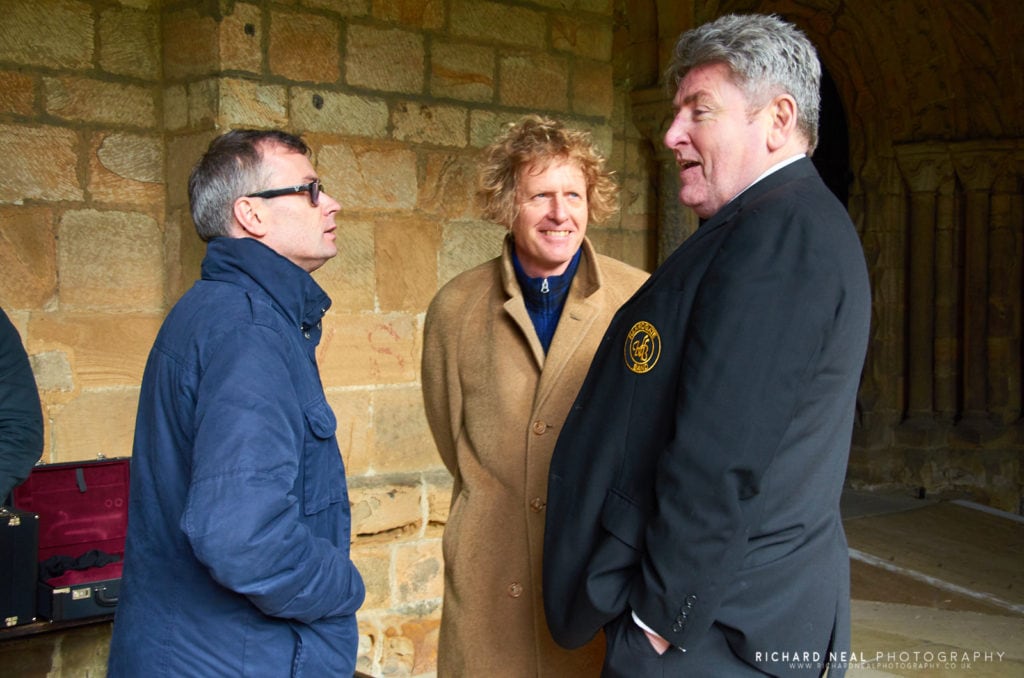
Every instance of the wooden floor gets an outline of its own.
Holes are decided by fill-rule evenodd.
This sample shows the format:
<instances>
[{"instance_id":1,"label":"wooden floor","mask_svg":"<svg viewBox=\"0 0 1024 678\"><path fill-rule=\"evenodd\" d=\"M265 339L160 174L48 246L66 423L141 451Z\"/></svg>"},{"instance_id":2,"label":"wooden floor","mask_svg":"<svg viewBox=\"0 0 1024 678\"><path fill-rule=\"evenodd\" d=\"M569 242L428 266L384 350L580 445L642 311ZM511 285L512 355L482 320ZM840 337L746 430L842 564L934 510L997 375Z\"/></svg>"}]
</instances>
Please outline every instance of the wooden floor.
<instances>
[{"instance_id":1,"label":"wooden floor","mask_svg":"<svg viewBox=\"0 0 1024 678\"><path fill-rule=\"evenodd\" d=\"M844 497L844 520L851 553L851 582L853 626L853 653L847 674L853 678L905 676L916 678L958 677L965 678L1024 677L1024 521L1020 517L957 502L929 502L848 492Z\"/></svg>"}]
</instances>

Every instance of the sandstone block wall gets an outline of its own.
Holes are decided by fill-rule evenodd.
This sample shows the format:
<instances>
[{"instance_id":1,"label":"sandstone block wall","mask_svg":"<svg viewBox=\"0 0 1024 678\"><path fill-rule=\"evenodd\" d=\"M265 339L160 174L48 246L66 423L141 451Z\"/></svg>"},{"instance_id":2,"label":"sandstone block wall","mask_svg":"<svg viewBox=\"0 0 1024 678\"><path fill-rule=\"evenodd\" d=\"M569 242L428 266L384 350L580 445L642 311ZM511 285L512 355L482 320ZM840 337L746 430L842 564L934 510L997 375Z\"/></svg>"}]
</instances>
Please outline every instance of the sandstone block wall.
<instances>
[{"instance_id":1,"label":"sandstone block wall","mask_svg":"<svg viewBox=\"0 0 1024 678\"><path fill-rule=\"evenodd\" d=\"M203 251L188 214L186 187L188 172L213 136L235 126L280 127L305 135L328 191L341 202L339 256L315 275L334 300L318 355L328 397L338 416L338 434L350 480L354 527L354 558L367 579L368 599L361 613L360 670L377 675L411 676L432 674L443 584L440 541L452 483L437 457L421 408L419 368L423 314L436 289L457 273L498 254L503 230L479 220L474 191L476 157L504 123L530 111L551 114L593 132L624 185L622 214L589 230L600 251L651 269L652 212L645 144L629 123L625 65L616 56L613 0L506 2L495 0L310 0L234 2L192 2L169 0L0 0L0 277L0 303L21 331L40 386L46 424L46 463L130 455L139 385L146 356L166 311L196 278ZM90 666L101 666L107 634L97 633ZM57 642L51 660L67 669L79 654L63 656Z\"/></svg>"}]
</instances>

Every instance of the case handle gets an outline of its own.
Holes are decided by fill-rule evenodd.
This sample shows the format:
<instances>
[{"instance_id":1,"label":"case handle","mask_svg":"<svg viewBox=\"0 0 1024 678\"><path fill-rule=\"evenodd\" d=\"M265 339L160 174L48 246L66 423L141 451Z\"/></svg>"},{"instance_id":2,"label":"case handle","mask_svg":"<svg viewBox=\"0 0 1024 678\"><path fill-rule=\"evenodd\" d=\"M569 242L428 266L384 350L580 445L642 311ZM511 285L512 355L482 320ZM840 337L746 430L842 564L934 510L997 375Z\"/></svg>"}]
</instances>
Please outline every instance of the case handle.
<instances>
[{"instance_id":1,"label":"case handle","mask_svg":"<svg viewBox=\"0 0 1024 678\"><path fill-rule=\"evenodd\" d=\"M95 601L99 606L106 607L116 607L118 603L119 597L118 595L109 595L106 588L96 588L94 591L94 597Z\"/></svg>"}]
</instances>

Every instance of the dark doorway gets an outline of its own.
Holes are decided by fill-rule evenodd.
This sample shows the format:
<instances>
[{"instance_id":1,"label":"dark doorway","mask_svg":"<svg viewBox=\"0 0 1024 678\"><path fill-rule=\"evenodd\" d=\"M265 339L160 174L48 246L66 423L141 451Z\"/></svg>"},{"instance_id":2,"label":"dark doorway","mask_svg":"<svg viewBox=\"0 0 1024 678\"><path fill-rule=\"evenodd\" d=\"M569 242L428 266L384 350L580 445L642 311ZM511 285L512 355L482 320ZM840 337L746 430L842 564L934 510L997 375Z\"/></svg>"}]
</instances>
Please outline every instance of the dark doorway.
<instances>
[{"instance_id":1,"label":"dark doorway","mask_svg":"<svg viewBox=\"0 0 1024 678\"><path fill-rule=\"evenodd\" d=\"M821 106L819 122L819 142L812 159L825 183L845 206L847 206L852 175L849 166L849 142L847 122L841 99L832 77L823 66L821 88Z\"/></svg>"}]
</instances>

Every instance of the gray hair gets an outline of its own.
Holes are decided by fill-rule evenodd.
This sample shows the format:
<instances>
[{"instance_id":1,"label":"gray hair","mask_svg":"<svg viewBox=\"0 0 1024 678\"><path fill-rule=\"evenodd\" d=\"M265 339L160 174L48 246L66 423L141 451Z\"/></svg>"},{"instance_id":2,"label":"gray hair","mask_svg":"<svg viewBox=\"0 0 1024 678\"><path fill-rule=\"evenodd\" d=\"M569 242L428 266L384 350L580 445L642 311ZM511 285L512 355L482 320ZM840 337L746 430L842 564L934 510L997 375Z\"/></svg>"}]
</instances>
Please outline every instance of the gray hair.
<instances>
[{"instance_id":1,"label":"gray hair","mask_svg":"<svg viewBox=\"0 0 1024 678\"><path fill-rule=\"evenodd\" d=\"M683 33L676 44L670 64L666 72L666 82L676 89L690 69L710 63L723 63L730 69L735 84L742 89L753 111L765 105L771 97L781 93L791 94L797 105L797 125L808 141L808 155L817 147L820 100L821 67L815 48L803 32L776 16L751 14L747 15L727 15Z\"/></svg>"},{"instance_id":2,"label":"gray hair","mask_svg":"<svg viewBox=\"0 0 1024 678\"><path fill-rule=\"evenodd\" d=\"M188 189L192 217L198 234L203 241L231 235L234 202L240 197L269 187L262 185L267 179L267 173L263 166L263 153L266 148L279 145L307 156L310 149L299 137L279 130L263 130L241 129L230 131L214 139L206 152L193 169L189 178Z\"/></svg>"}]
</instances>

